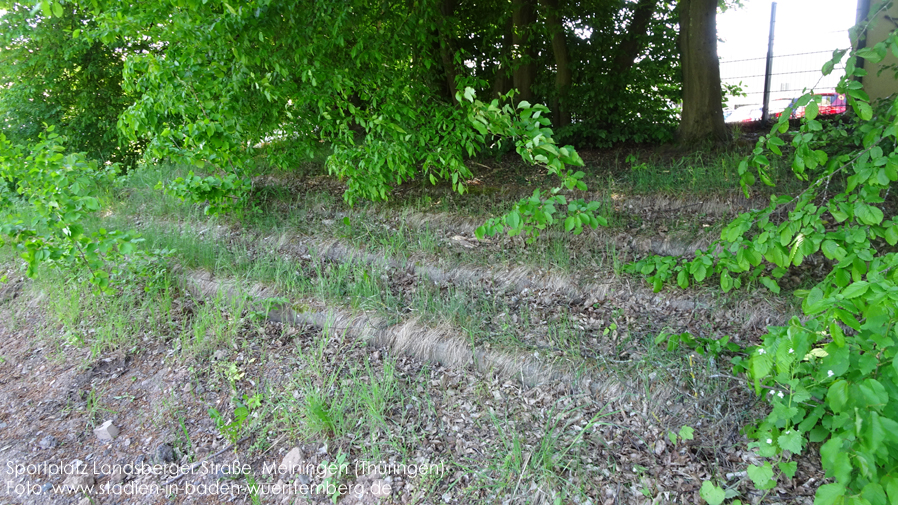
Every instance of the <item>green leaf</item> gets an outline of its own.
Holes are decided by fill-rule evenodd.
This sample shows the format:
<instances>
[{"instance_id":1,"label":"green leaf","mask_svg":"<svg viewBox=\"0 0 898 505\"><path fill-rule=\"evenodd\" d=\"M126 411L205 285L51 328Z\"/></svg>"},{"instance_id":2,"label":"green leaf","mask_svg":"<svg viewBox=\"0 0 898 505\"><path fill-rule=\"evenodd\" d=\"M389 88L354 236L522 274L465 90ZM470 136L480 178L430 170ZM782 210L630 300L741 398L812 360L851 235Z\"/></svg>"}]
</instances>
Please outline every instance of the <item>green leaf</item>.
<instances>
[{"instance_id":1,"label":"green leaf","mask_svg":"<svg viewBox=\"0 0 898 505\"><path fill-rule=\"evenodd\" d=\"M892 246L898 244L898 225L891 225L886 228L883 235L887 243Z\"/></svg>"},{"instance_id":2,"label":"green leaf","mask_svg":"<svg viewBox=\"0 0 898 505\"><path fill-rule=\"evenodd\" d=\"M774 473L771 465L769 462L765 462L762 466L749 465L747 469L747 473L755 485L756 488L762 490L772 488L777 483L773 478Z\"/></svg>"},{"instance_id":3,"label":"green leaf","mask_svg":"<svg viewBox=\"0 0 898 505\"><path fill-rule=\"evenodd\" d=\"M517 211L511 211L506 217L506 224L513 229L518 229L521 225L521 214Z\"/></svg>"},{"instance_id":4,"label":"green leaf","mask_svg":"<svg viewBox=\"0 0 898 505\"><path fill-rule=\"evenodd\" d=\"M829 387L826 397L826 400L834 412L840 412L844 410L848 403L849 399L849 384L844 380L838 380Z\"/></svg>"},{"instance_id":5,"label":"green leaf","mask_svg":"<svg viewBox=\"0 0 898 505\"><path fill-rule=\"evenodd\" d=\"M840 347L844 347L845 343L845 338L844 333L841 327L834 321L830 324L830 333L833 339L833 342Z\"/></svg>"},{"instance_id":6,"label":"green leaf","mask_svg":"<svg viewBox=\"0 0 898 505\"><path fill-rule=\"evenodd\" d=\"M871 107L868 102L860 101L855 101L854 109L856 113L862 120L867 121L872 120L873 112Z\"/></svg>"},{"instance_id":7,"label":"green leaf","mask_svg":"<svg viewBox=\"0 0 898 505\"><path fill-rule=\"evenodd\" d=\"M827 484L819 487L815 495L814 501L814 505L834 505L841 501L840 499L845 496L846 489L844 485L839 483L834 483L832 484Z\"/></svg>"},{"instance_id":8,"label":"green leaf","mask_svg":"<svg viewBox=\"0 0 898 505\"><path fill-rule=\"evenodd\" d=\"M61 4L57 1L52 4L52 9L54 16L58 17L62 17L63 15L63 9Z\"/></svg>"},{"instance_id":9,"label":"green leaf","mask_svg":"<svg viewBox=\"0 0 898 505\"><path fill-rule=\"evenodd\" d=\"M721 275L721 288L724 293L728 293L732 289L733 285L733 280L728 271L724 271Z\"/></svg>"},{"instance_id":10,"label":"green leaf","mask_svg":"<svg viewBox=\"0 0 898 505\"><path fill-rule=\"evenodd\" d=\"M802 449L803 439L800 433L794 429L784 431L777 439L777 443L781 448L789 451L795 454L800 454Z\"/></svg>"},{"instance_id":11,"label":"green leaf","mask_svg":"<svg viewBox=\"0 0 898 505\"><path fill-rule=\"evenodd\" d=\"M724 489L716 485L710 481L703 481L700 491L700 497L706 501L710 505L718 505L722 504L726 497Z\"/></svg>"},{"instance_id":12,"label":"green leaf","mask_svg":"<svg viewBox=\"0 0 898 505\"><path fill-rule=\"evenodd\" d=\"M858 281L853 283L843 290L842 294L845 299L851 299L856 298L866 293L869 288L869 282L865 281Z\"/></svg>"},{"instance_id":13,"label":"green leaf","mask_svg":"<svg viewBox=\"0 0 898 505\"><path fill-rule=\"evenodd\" d=\"M679 432L679 437L684 440L693 440L694 430L692 427L686 426L682 426Z\"/></svg>"},{"instance_id":14,"label":"green leaf","mask_svg":"<svg viewBox=\"0 0 898 505\"><path fill-rule=\"evenodd\" d=\"M834 435L831 439L822 445L820 451L822 464L828 477L834 476L837 481L846 482L850 481L850 477L853 469L851 461L848 454L843 448L843 438Z\"/></svg>"},{"instance_id":15,"label":"green leaf","mask_svg":"<svg viewBox=\"0 0 898 505\"><path fill-rule=\"evenodd\" d=\"M866 47L868 48L859 49L857 52L857 56L865 59L873 63L879 63L884 58L884 53L880 53L875 47Z\"/></svg>"},{"instance_id":16,"label":"green leaf","mask_svg":"<svg viewBox=\"0 0 898 505\"><path fill-rule=\"evenodd\" d=\"M761 283L771 291L775 293L780 293L780 288L776 282L768 277L764 276L759 279Z\"/></svg>"},{"instance_id":17,"label":"green leaf","mask_svg":"<svg viewBox=\"0 0 898 505\"><path fill-rule=\"evenodd\" d=\"M841 260L847 255L847 251L832 240L824 240L821 246L821 250L828 259L832 259Z\"/></svg>"},{"instance_id":18,"label":"green leaf","mask_svg":"<svg viewBox=\"0 0 898 505\"><path fill-rule=\"evenodd\" d=\"M885 486L885 490L889 500L889 503L893 505L898 503L898 476L891 475L893 476L885 476L882 480Z\"/></svg>"},{"instance_id":19,"label":"green leaf","mask_svg":"<svg viewBox=\"0 0 898 505\"><path fill-rule=\"evenodd\" d=\"M808 121L813 120L818 116L819 110L816 101L812 100L808 103L805 109L805 117Z\"/></svg>"},{"instance_id":20,"label":"green leaf","mask_svg":"<svg viewBox=\"0 0 898 505\"><path fill-rule=\"evenodd\" d=\"M677 277L677 283L679 287L685 289L689 287L688 276L686 269L679 270Z\"/></svg>"},{"instance_id":21,"label":"green leaf","mask_svg":"<svg viewBox=\"0 0 898 505\"><path fill-rule=\"evenodd\" d=\"M862 498L872 505L888 505L885 491L879 483L873 482L869 482L864 488L861 493Z\"/></svg>"},{"instance_id":22,"label":"green leaf","mask_svg":"<svg viewBox=\"0 0 898 505\"><path fill-rule=\"evenodd\" d=\"M855 207L855 215L861 223L869 225L876 225L881 223L884 216L882 211L878 208L874 206L861 203L858 203Z\"/></svg>"},{"instance_id":23,"label":"green leaf","mask_svg":"<svg viewBox=\"0 0 898 505\"><path fill-rule=\"evenodd\" d=\"M781 461L778 463L778 467L783 474L789 479L793 478L797 470L797 462L793 461Z\"/></svg>"}]
</instances>

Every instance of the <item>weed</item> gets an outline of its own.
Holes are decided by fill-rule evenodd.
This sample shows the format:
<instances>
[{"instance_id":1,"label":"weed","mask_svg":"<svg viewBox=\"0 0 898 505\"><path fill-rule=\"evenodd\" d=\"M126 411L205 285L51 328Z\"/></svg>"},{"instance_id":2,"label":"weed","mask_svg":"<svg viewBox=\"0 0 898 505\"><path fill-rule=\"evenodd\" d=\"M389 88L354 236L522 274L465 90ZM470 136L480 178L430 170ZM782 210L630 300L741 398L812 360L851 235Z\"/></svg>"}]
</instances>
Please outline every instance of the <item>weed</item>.
<instances>
[{"instance_id":1,"label":"weed","mask_svg":"<svg viewBox=\"0 0 898 505\"><path fill-rule=\"evenodd\" d=\"M237 406L234 411L233 420L228 421L221 415L217 409L210 408L208 412L210 416L215 423L220 433L234 446L235 450L246 421L252 411L261 405L261 395L257 394L251 397L243 394L243 402L236 398L234 402Z\"/></svg>"},{"instance_id":2,"label":"weed","mask_svg":"<svg viewBox=\"0 0 898 505\"><path fill-rule=\"evenodd\" d=\"M312 391L307 394L305 398L305 416L308 428L313 433L322 433L333 438L337 433L338 425L342 425L343 417L343 412L339 409L337 405L328 404L320 391Z\"/></svg>"},{"instance_id":3,"label":"weed","mask_svg":"<svg viewBox=\"0 0 898 505\"><path fill-rule=\"evenodd\" d=\"M180 449L182 453L188 456L188 461L192 462L194 458L195 450L193 443L186 425L184 415L178 417L178 420L180 428L180 436L175 445Z\"/></svg>"},{"instance_id":4,"label":"weed","mask_svg":"<svg viewBox=\"0 0 898 505\"><path fill-rule=\"evenodd\" d=\"M92 427L96 426L96 422L102 412L105 412L115 414L116 412L108 408L102 406L101 403L106 391L105 389L99 389L93 388L87 392L84 409L88 425Z\"/></svg>"},{"instance_id":5,"label":"weed","mask_svg":"<svg viewBox=\"0 0 898 505\"><path fill-rule=\"evenodd\" d=\"M668 437L672 445L677 445L678 441L683 442L681 441L693 440L694 436L694 428L687 426L682 426L678 433L671 431L668 432Z\"/></svg>"},{"instance_id":6,"label":"weed","mask_svg":"<svg viewBox=\"0 0 898 505\"><path fill-rule=\"evenodd\" d=\"M251 501L253 505L261 505L261 499L258 492L259 487L256 481L254 474L250 472L245 475L245 478L247 482L247 488L250 495Z\"/></svg>"},{"instance_id":7,"label":"weed","mask_svg":"<svg viewBox=\"0 0 898 505\"><path fill-rule=\"evenodd\" d=\"M392 361L384 360L382 378L378 378L372 369L370 361L366 360L365 364L368 381L362 384L360 390L361 402L369 419L370 425L374 428L385 428L387 424L385 414L387 406L393 403L397 389L395 373L395 366Z\"/></svg>"},{"instance_id":8,"label":"weed","mask_svg":"<svg viewBox=\"0 0 898 505\"><path fill-rule=\"evenodd\" d=\"M349 466L346 462L347 455L339 449L334 462L326 465L325 471L326 477L319 486L329 497L332 503L336 504L341 495L341 488L340 484L341 480L349 471Z\"/></svg>"}]
</instances>

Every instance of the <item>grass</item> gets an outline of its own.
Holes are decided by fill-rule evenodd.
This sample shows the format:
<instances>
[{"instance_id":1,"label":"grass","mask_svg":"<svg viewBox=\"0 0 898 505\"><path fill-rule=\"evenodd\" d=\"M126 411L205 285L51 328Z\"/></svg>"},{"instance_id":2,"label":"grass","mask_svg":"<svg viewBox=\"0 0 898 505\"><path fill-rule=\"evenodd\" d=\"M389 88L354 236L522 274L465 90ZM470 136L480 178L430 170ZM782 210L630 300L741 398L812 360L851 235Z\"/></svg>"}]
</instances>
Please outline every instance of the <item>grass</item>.
<instances>
[{"instance_id":1,"label":"grass","mask_svg":"<svg viewBox=\"0 0 898 505\"><path fill-rule=\"evenodd\" d=\"M453 452L447 477L419 476L414 482L425 503L449 493L469 503L484 503L496 496L522 501L528 496L545 496L565 502L577 497L596 496L594 452L598 446L597 430L612 413L588 402L572 406L566 399L527 414L526 403L516 400L511 408L493 395L500 390L487 378L477 380L473 387L475 402L447 394L444 387L434 387L445 372L425 366L415 371L399 365L393 357L371 358L364 346L323 332L297 340L296 363L288 389L266 388L260 390L258 417L249 416L239 432L256 438L254 445L259 452L267 450L264 441L277 433L298 440L323 440L336 449L330 456L345 454L354 459L414 463L429 434L448 420L470 418L466 423L478 439L492 439L504 449L487 454ZM154 303L139 303L139 299L109 305L112 319L126 309L140 322L130 335L138 340L142 332L161 330L156 342L167 342L179 351L175 359L192 364L214 348L243 348L241 343L259 338L251 336L257 325L247 320L248 306L221 296L194 305L190 317L175 316L176 301L171 299L178 289L167 278L149 291L137 290ZM287 275L289 262L263 269L270 259L258 256L252 264L235 252L237 263L248 268L238 273L247 281L278 275L286 283L313 292L360 300L359 304L386 304L380 272L363 266L337 268L321 283ZM432 287L416 300L421 310L446 315L454 313L459 323L472 324L478 315L494 317L511 307L482 296L472 302L469 291ZM219 371L231 397L247 395L247 380L266 359L248 357L241 366L229 361L222 362ZM171 419L181 454L192 454L192 439L174 397L164 397L153 419ZM91 301L67 296L54 314L75 327L90 317ZM531 314L519 311L517 324L526 331L532 329ZM561 321L552 338L563 339L570 322ZM450 477L457 470L473 476L468 482ZM92 347L91 340L106 341L90 334L78 345ZM199 256L219 263L217 253ZM515 394L514 389L502 389L502 395ZM509 338L517 328L508 325ZM101 354L111 350L103 344Z\"/></svg>"},{"instance_id":2,"label":"grass","mask_svg":"<svg viewBox=\"0 0 898 505\"><path fill-rule=\"evenodd\" d=\"M424 447L440 441L435 453L450 458L448 477L423 476L414 482L428 503L448 495L475 503L487 503L495 497L563 502L600 495L602 469L616 473L618 464L602 429L629 430L613 421L619 413L568 392L533 400L520 385L505 386L492 377L465 377L465 391L455 391L445 378L453 373L431 364L410 366L407 358L376 356L364 344L327 331L302 331L291 336L289 376L280 383L261 379L270 361L286 359L268 350L271 339L287 339L285 327L280 335L267 334L260 307L226 293L202 301L183 294L174 275L162 270L148 280L137 275L114 296L102 295L70 279L71 273L44 270L32 289L46 291L53 323L46 336L65 334L58 347L89 349L92 359L120 350L135 353L147 345L171 346L174 362L195 368L192 381L207 381L233 400L221 414L225 427L248 397L259 401L233 438L249 434L256 455L269 451L277 434L292 441L318 441L332 448L327 457L414 462ZM257 213L250 212L242 223L253 236L234 232L231 218L212 218L150 190L166 168L132 172L123 191L124 198L103 221L122 229L140 220L148 249L174 249L179 267L207 269L242 285L265 284L279 292L269 307L311 299L372 314L394 323L414 317L427 326L447 325L467 335L473 347L524 353L567 363L576 373L602 369L623 381L642 384L649 399L659 383L682 383L697 396L674 400L697 403L699 394L721 394L721 384L709 378L718 371L706 361L662 350L654 342L653 326L624 321L620 312L608 306L599 328L583 328L575 313L552 299L547 302L487 285L440 285L407 276L379 263L325 261L314 247L305 260L260 243L259 237L291 233L344 240L371 254L438 263L448 267L460 263L497 267L522 263L585 277L598 269L617 272L628 257L613 245L584 250L581 240L556 234L529 246L506 238L493 247L455 250L445 246L445 230L437 226L412 226L392 215L400 208L403 218L420 210L464 211L468 216L484 216L507 208L509 198L486 190L464 205L451 196L413 192L389 207L366 204L350 210L328 192L301 196L300 202L286 187L268 186L256 189ZM632 191L672 191L679 184L699 193L732 184L729 160L720 158L677 166L647 163L630 167L630 178L614 179ZM154 418L177 422L178 446L184 454L194 455L192 436L173 397L165 397ZM653 482L639 470L630 484L652 495ZM492 441L493 452L465 449L466 438ZM242 360L209 360L217 349L244 356ZM290 205L282 215L269 211L284 202ZM609 213L621 228L630 218ZM198 237L196 228L210 230Z\"/></svg>"},{"instance_id":3,"label":"grass","mask_svg":"<svg viewBox=\"0 0 898 505\"><path fill-rule=\"evenodd\" d=\"M172 235L162 228L148 227L144 234L151 248L178 248L184 264L216 271L220 275L231 275L247 284L261 282L270 284L288 298L299 299L310 297L360 310L374 311L392 322L411 316L421 317L422 323L436 326L445 323L465 331L473 345L556 357L580 367L606 366L608 356L596 352L596 343L604 350L603 342L611 340L613 356L620 356L625 349L635 348L635 356L645 356L653 347L652 334L640 334L623 327L609 334L609 329L583 331L561 308L560 319L548 321L542 312L534 313L530 304L517 302L513 296L475 286L440 286L421 281L413 291L398 290L390 282L393 273L386 268L354 262L338 263L313 259L299 263L276 253L256 250L232 237L223 249L217 236L194 240L189 230L183 235ZM199 308L192 334L182 334L184 352L200 355L203 346L211 350L228 339L216 340L228 327L219 314ZM645 366L644 375L650 373L655 365ZM237 307L230 310L240 311L246 308Z\"/></svg>"},{"instance_id":4,"label":"grass","mask_svg":"<svg viewBox=\"0 0 898 505\"><path fill-rule=\"evenodd\" d=\"M84 411L89 427L95 427L102 413L108 413L115 414L115 411L103 406L104 397L106 396L106 391L102 389L91 388L87 393L84 399L85 400Z\"/></svg>"},{"instance_id":5,"label":"grass","mask_svg":"<svg viewBox=\"0 0 898 505\"><path fill-rule=\"evenodd\" d=\"M286 229L295 234L343 239L351 244L364 249L376 248L386 254L399 258L409 258L418 255L445 257L447 252L445 237L454 231L439 226L408 226L407 217L412 213L456 212L469 217L469 222L476 223L488 216L504 213L517 198L489 198L478 203L471 197L473 208L445 206L446 198L465 198L449 195L434 202L430 197L402 197L387 205L359 202L355 208L348 208L337 196L328 192L296 193L306 191L301 187L294 191L267 185L272 188L272 193L287 199L280 206L273 197L255 201L256 211L247 213L241 224L251 229L281 231ZM608 247L558 232L529 246L518 240L500 239L500 247L476 248L461 255L468 263L491 265L511 262L574 272L610 261ZM129 199L120 212L127 215L151 215L197 222L208 222L198 214L198 207L182 206L178 213L167 210L177 202L169 197L159 199L159 192L151 189L152 183L165 175L165 171L157 167L144 173L135 173L129 181ZM637 216L613 212L607 204L601 212L611 222L612 230L641 225L641 220ZM671 223L668 228L682 231L686 240L700 227L687 221L682 223ZM603 179L598 186L607 189L606 194L625 192ZM707 177L692 170L696 181L708 181ZM681 185L678 179L670 183L671 188ZM654 173L660 171L650 167L643 172ZM138 194L145 194L139 198L131 198ZM183 207L194 209L188 213ZM161 204L153 199L167 202Z\"/></svg>"}]
</instances>

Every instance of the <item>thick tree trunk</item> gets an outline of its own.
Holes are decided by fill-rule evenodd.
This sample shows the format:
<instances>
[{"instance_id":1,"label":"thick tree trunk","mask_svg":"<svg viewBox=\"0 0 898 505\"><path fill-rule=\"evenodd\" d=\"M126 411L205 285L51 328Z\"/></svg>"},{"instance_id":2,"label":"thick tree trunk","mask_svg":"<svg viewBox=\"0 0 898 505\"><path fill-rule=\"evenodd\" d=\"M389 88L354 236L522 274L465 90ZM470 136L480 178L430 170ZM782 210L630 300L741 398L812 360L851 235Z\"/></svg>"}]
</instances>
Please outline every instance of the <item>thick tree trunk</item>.
<instances>
[{"instance_id":1,"label":"thick tree trunk","mask_svg":"<svg viewBox=\"0 0 898 505\"><path fill-rule=\"evenodd\" d=\"M683 75L683 107L678 134L678 138L681 143L691 143L708 140L721 141L728 139L728 132L723 119L721 85L717 47L716 18L718 0L680 0L679 9L681 63Z\"/></svg>"},{"instance_id":2,"label":"thick tree trunk","mask_svg":"<svg viewBox=\"0 0 898 505\"><path fill-rule=\"evenodd\" d=\"M571 114L567 106L568 94L572 85L572 74L567 44L560 9L559 0L543 0L546 8L546 23L552 37L551 41L556 67L556 77L555 81L556 95L553 105L553 123L555 127L562 127L571 124Z\"/></svg>"},{"instance_id":3,"label":"thick tree trunk","mask_svg":"<svg viewBox=\"0 0 898 505\"><path fill-rule=\"evenodd\" d=\"M535 61L536 57L534 44L532 43L534 27L536 20L535 0L514 0L512 17L514 26L513 43L515 53L518 58L513 71L513 85L520 92L516 97L516 101L533 101L533 96L532 86L535 80L537 67Z\"/></svg>"}]
</instances>

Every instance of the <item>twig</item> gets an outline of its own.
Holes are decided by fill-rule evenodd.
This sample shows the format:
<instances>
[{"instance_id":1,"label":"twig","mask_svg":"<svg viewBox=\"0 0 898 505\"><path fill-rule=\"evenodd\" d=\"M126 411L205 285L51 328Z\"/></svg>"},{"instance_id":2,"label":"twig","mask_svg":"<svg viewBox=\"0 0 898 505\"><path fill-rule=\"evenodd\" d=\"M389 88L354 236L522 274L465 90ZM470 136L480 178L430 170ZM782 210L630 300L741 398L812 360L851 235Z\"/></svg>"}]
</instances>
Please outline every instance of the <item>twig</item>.
<instances>
[{"instance_id":1,"label":"twig","mask_svg":"<svg viewBox=\"0 0 898 505\"><path fill-rule=\"evenodd\" d=\"M523 467L518 479L517 484L514 491L512 495L512 500L516 496L521 482L524 474L526 474L527 466L532 455L532 450L526 457L522 463L522 467Z\"/></svg>"},{"instance_id":2,"label":"twig","mask_svg":"<svg viewBox=\"0 0 898 505\"><path fill-rule=\"evenodd\" d=\"M234 443L227 446L216 453L201 460L192 464L188 472L184 473L181 473L167 481L164 486L168 487L167 486L176 482L192 471L198 467L204 462L210 459L212 459L220 455L233 447L242 443L251 437L247 436Z\"/></svg>"},{"instance_id":3,"label":"twig","mask_svg":"<svg viewBox=\"0 0 898 505\"><path fill-rule=\"evenodd\" d=\"M269 448L264 451L263 451L261 455L265 455L266 454L278 444L286 435L286 434L279 436L274 442L273 442Z\"/></svg>"}]
</instances>

